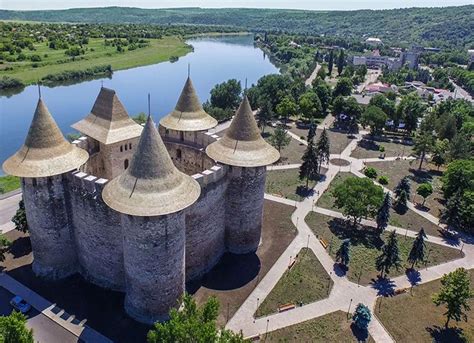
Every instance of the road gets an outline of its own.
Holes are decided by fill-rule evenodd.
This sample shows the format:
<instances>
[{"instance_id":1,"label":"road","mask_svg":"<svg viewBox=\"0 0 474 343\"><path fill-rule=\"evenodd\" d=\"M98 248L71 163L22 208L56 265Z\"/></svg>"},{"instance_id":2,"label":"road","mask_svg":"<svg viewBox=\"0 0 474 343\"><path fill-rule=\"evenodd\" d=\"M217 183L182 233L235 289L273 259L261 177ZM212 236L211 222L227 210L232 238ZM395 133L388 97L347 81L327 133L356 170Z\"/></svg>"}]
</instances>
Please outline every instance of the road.
<instances>
[{"instance_id":1,"label":"road","mask_svg":"<svg viewBox=\"0 0 474 343\"><path fill-rule=\"evenodd\" d=\"M33 329L34 341L42 343L71 343L79 341L77 337L35 309L33 307L28 314L27 326ZM1 286L0 289L0 315L10 315L12 308L9 302L14 295Z\"/></svg>"},{"instance_id":2,"label":"road","mask_svg":"<svg viewBox=\"0 0 474 343\"><path fill-rule=\"evenodd\" d=\"M0 231L4 233L14 229L13 222L12 224L11 219L16 212L18 208L18 204L21 199L21 193L12 196L5 199L0 200Z\"/></svg>"},{"instance_id":3,"label":"road","mask_svg":"<svg viewBox=\"0 0 474 343\"><path fill-rule=\"evenodd\" d=\"M376 82L378 78L381 74L381 70L376 70L368 69L364 82L358 85L357 88L357 92L360 93L369 85Z\"/></svg>"},{"instance_id":4,"label":"road","mask_svg":"<svg viewBox=\"0 0 474 343\"><path fill-rule=\"evenodd\" d=\"M450 80L451 82L455 88L454 94L454 98L457 99L464 99L469 101L472 103L474 103L474 99L470 96L470 94L458 85L451 79Z\"/></svg>"}]
</instances>

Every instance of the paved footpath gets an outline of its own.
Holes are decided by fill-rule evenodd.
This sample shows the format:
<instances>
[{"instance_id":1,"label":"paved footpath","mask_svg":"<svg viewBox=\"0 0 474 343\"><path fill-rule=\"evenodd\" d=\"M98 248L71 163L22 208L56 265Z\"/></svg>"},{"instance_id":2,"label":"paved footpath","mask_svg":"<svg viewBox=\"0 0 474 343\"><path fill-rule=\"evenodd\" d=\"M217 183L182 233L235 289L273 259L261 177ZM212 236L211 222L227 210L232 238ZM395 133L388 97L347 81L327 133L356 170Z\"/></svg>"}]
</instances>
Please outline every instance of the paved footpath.
<instances>
[{"instance_id":1,"label":"paved footpath","mask_svg":"<svg viewBox=\"0 0 474 343\"><path fill-rule=\"evenodd\" d=\"M18 193L0 200L0 232L5 233L14 229L14 224L10 221L16 212L18 208L18 204L21 199L21 193Z\"/></svg>"},{"instance_id":2,"label":"paved footpath","mask_svg":"<svg viewBox=\"0 0 474 343\"><path fill-rule=\"evenodd\" d=\"M378 296L377 290L370 286L360 286L350 281L345 277L339 277L334 272L334 261L319 241L306 223L304 219L309 212L313 211L337 218L345 218L341 213L315 206L316 202L327 188L338 172L343 171L351 172L360 177L365 177L360 171L364 168L364 162L381 161L393 161L398 157L388 157L383 160L379 159L356 159L350 156L365 132L360 132L349 144L340 155L331 155L331 158L340 158L348 161L350 165L342 167L330 163L325 166L328 170L323 178L314 188L312 195L299 202L268 194L264 194L266 199L296 207L291 219L298 231L297 235L265 276L227 324L227 328L237 331L242 331L245 337L251 337L316 318L335 311L352 312L358 303L363 303L370 307L374 315L369 326L369 333L376 342L394 342L394 340L377 318L374 308ZM334 283L329 293L328 298L287 311L259 318L254 318L254 314L258 306L272 290L287 269L289 264L301 249L306 247L312 250ZM419 271L421 280L419 283L425 283L439 278L443 275L460 267L468 269L474 268L474 247L472 238L458 234L464 255L458 259L425 269ZM394 289L404 289L412 286L407 277L403 275L390 280L394 282ZM441 245L452 247L456 244L440 237L428 236L427 241ZM410 202L409 207L438 226L438 218L418 210ZM394 230L401 235L415 236L416 232L392 226L388 226L388 230ZM296 168L300 165L293 165L268 167L268 170L276 170ZM307 142L290 132L290 136L304 144ZM363 220L363 224L372 226L376 225L373 221Z\"/></svg>"}]
</instances>

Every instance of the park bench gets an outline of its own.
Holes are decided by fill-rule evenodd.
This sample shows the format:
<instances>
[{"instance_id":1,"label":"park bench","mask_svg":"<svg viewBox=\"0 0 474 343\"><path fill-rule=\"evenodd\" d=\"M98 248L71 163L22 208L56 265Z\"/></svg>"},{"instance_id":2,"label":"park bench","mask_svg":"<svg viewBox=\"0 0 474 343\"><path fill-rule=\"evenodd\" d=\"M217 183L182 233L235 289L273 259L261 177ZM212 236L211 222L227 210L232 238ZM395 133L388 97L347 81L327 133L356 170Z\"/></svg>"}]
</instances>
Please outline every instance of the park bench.
<instances>
[{"instance_id":1,"label":"park bench","mask_svg":"<svg viewBox=\"0 0 474 343\"><path fill-rule=\"evenodd\" d=\"M279 307L278 310L279 313L287 311L295 308L296 306L297 305L293 304L289 303L291 304L286 304Z\"/></svg>"},{"instance_id":2,"label":"park bench","mask_svg":"<svg viewBox=\"0 0 474 343\"><path fill-rule=\"evenodd\" d=\"M319 240L321 244L324 248L325 249L327 249L328 245L328 243L322 238L319 239Z\"/></svg>"}]
</instances>

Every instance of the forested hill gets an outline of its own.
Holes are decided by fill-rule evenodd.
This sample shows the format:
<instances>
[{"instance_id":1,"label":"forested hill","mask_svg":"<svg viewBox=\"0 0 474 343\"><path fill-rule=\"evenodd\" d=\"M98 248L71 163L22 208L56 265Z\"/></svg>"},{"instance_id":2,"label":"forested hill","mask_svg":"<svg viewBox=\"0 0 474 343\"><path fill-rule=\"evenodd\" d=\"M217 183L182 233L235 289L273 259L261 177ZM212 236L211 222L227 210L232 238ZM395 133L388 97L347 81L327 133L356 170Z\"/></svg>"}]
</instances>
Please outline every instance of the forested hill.
<instances>
[{"instance_id":1,"label":"forested hill","mask_svg":"<svg viewBox=\"0 0 474 343\"><path fill-rule=\"evenodd\" d=\"M376 36L390 43L407 44L419 43L440 47L455 46L461 48L474 48L474 5L467 6L436 8L419 8L384 10L332 11L317 11L262 9L213 9L191 8L169 9L147 9L116 7L58 10L24 11L14 11L0 10L0 20L25 20L55 22L121 23L178 24L217 25L231 26L256 31L279 31L297 33L336 35L359 38L367 36Z\"/></svg>"}]
</instances>

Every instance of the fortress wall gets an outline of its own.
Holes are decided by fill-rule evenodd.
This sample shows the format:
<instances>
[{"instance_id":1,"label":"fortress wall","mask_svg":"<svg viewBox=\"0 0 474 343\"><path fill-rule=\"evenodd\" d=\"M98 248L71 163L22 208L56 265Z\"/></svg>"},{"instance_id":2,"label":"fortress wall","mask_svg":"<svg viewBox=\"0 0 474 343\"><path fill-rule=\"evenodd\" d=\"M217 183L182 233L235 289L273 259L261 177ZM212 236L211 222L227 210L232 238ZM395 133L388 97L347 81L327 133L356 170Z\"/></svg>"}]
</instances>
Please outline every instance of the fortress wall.
<instances>
[{"instance_id":1,"label":"fortress wall","mask_svg":"<svg viewBox=\"0 0 474 343\"><path fill-rule=\"evenodd\" d=\"M102 287L120 291L124 291L125 283L123 260L123 237L120 214L107 206L103 201L101 196L103 188L108 180L99 178L82 172L70 173L72 215L74 226L74 234L80 268L79 270L83 277L92 283Z\"/></svg>"},{"instance_id":2,"label":"fortress wall","mask_svg":"<svg viewBox=\"0 0 474 343\"><path fill-rule=\"evenodd\" d=\"M190 207L186 212L186 282L200 277L211 269L219 260L225 250L224 240L225 232L225 193L227 186L226 171L223 166L214 166L207 170L192 176L201 186L201 194L197 202Z\"/></svg>"},{"instance_id":3,"label":"fortress wall","mask_svg":"<svg viewBox=\"0 0 474 343\"><path fill-rule=\"evenodd\" d=\"M219 139L219 136L213 134L206 131L179 131L171 130L167 129L160 125L159 125L158 129L161 136L165 142L174 142L192 146L204 148Z\"/></svg>"},{"instance_id":4,"label":"fortress wall","mask_svg":"<svg viewBox=\"0 0 474 343\"><path fill-rule=\"evenodd\" d=\"M54 280L63 278L75 273L77 269L77 259L70 218L70 206L68 199L69 182L66 174L42 178L22 178L22 189L34 258L32 267L35 274L43 278Z\"/></svg>"},{"instance_id":5,"label":"fortress wall","mask_svg":"<svg viewBox=\"0 0 474 343\"><path fill-rule=\"evenodd\" d=\"M167 320L170 308L178 306L178 300L184 291L185 245L185 215L183 210L169 215L153 217L141 217L126 215L121 215L124 235L124 258L126 281L125 309L130 316L141 322L151 324L158 320Z\"/></svg>"},{"instance_id":6,"label":"fortress wall","mask_svg":"<svg viewBox=\"0 0 474 343\"><path fill-rule=\"evenodd\" d=\"M175 166L182 172L188 175L192 175L200 172L204 170L209 169L214 165L214 161L207 156L203 150L195 147L174 142L165 141L166 147Z\"/></svg>"},{"instance_id":7,"label":"fortress wall","mask_svg":"<svg viewBox=\"0 0 474 343\"><path fill-rule=\"evenodd\" d=\"M225 237L226 247L230 252L240 254L256 251L258 247L261 237L261 230L263 211L264 195L266 172L266 167L247 168L235 167L229 167L228 176L229 182L226 193L226 228Z\"/></svg>"}]
</instances>

